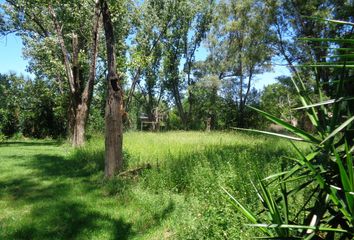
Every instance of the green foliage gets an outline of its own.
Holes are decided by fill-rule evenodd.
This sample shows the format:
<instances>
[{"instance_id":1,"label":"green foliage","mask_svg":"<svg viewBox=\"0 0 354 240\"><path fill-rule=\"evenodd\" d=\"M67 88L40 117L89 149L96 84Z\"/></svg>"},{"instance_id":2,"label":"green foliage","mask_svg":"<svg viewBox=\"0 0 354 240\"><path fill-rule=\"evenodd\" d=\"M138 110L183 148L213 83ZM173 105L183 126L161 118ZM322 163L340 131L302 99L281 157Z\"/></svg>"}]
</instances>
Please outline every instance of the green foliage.
<instances>
[{"instance_id":1,"label":"green foliage","mask_svg":"<svg viewBox=\"0 0 354 240\"><path fill-rule=\"evenodd\" d=\"M266 179L259 179L255 188L258 196L263 205L265 213L257 217L249 211L238 201L232 197L234 204L251 222L251 226L260 227L267 237L285 238L324 239L352 239L354 232L353 191L354 187L353 162L353 128L354 114L350 106L353 96L352 90L344 89L345 83L348 79L353 77L353 72L347 68L351 66L350 61L342 63L340 54L335 59L324 65L320 62L316 64L305 64L300 67L317 69L323 67L331 69L341 63L340 73L332 72L335 77L339 77L339 81L335 82L330 92L333 94L333 99L329 101L324 98L325 92L319 80L315 88L320 98L320 102L315 102L311 94L307 91L303 79L298 76L292 81L302 105L298 110L303 108L317 131L313 134L301 130L270 114L257 109L255 110L272 122L280 125L298 137L300 141L307 141L311 143L311 152L306 152L301 150L293 144L294 148L297 152L297 157L288 157L288 160L294 161L295 165L287 167L283 166L282 172L274 174ZM332 42L340 45L341 41L336 38L327 39L308 38L304 41ZM295 208L290 208L292 201L304 194L304 204ZM351 47L353 52L354 40L346 39L347 46ZM337 24L351 25L351 23L341 22ZM333 76L328 75L326 79L331 81Z\"/></svg>"},{"instance_id":2,"label":"green foliage","mask_svg":"<svg viewBox=\"0 0 354 240\"><path fill-rule=\"evenodd\" d=\"M265 87L262 93L261 100L261 108L269 113L286 121L289 122L293 119L299 118L300 115L294 116L293 108L297 107L301 103L296 98L296 89L294 88L290 77L279 77L277 83L271 84Z\"/></svg>"},{"instance_id":3,"label":"green foliage","mask_svg":"<svg viewBox=\"0 0 354 240\"><path fill-rule=\"evenodd\" d=\"M3 134L7 136L11 136L20 130L20 111L22 107L23 101L23 95L24 97L23 91L25 80L20 75L20 77L13 73L11 73L7 75L0 74L0 130Z\"/></svg>"},{"instance_id":4,"label":"green foliage","mask_svg":"<svg viewBox=\"0 0 354 240\"><path fill-rule=\"evenodd\" d=\"M151 163L151 168L143 169L139 172L116 176L111 180L103 180L104 140L101 136L91 138L83 148L74 149L67 143L39 140L4 141L1 145L0 157L2 161L0 168L0 207L2 211L0 239L41 239L45 238L64 239L72 238L81 239L158 239L162 237L174 239L249 239L255 233L239 224L242 218L220 195L220 185L230 186L246 201L252 203L251 209L259 209L252 195L252 186L245 179L256 179L257 169L263 168L262 177L273 171L281 156L290 154L289 145L274 138L236 133L169 132L165 133L150 133L128 132L125 136L124 150L126 163L123 171L137 169L147 163Z\"/></svg>"},{"instance_id":5,"label":"green foliage","mask_svg":"<svg viewBox=\"0 0 354 240\"><path fill-rule=\"evenodd\" d=\"M66 128L66 112L63 108L65 105L65 99L53 90L52 85L46 81L40 79L32 80L24 78L11 73L7 75L0 75L0 114L0 131L5 135L10 137L16 134L22 134L27 137L34 137L38 138L51 137L58 137L64 135Z\"/></svg>"},{"instance_id":6,"label":"green foliage","mask_svg":"<svg viewBox=\"0 0 354 240\"><path fill-rule=\"evenodd\" d=\"M162 104L173 102L176 107L177 112L181 122L180 128L191 128L193 113L191 110L196 101L192 99L191 89L195 83L191 76L192 67L195 61L195 54L202 41L206 37L212 17L211 13L213 12L214 0L204 0L192 1L186 0L184 1L165 1L162 3L156 3L156 1L145 1L141 4L137 4L134 13L133 19L136 33L132 35L134 36L130 49L131 59L131 66L133 85L130 91L134 90L137 83L139 87L139 98L135 98L142 106L142 110L152 121L153 117L152 110ZM188 98L188 105L184 104L184 100ZM183 70L179 68L183 65ZM187 90L188 94L184 94Z\"/></svg>"},{"instance_id":7,"label":"green foliage","mask_svg":"<svg viewBox=\"0 0 354 240\"><path fill-rule=\"evenodd\" d=\"M0 143L5 141L6 140L6 136L2 133L0 131Z\"/></svg>"},{"instance_id":8,"label":"green foliage","mask_svg":"<svg viewBox=\"0 0 354 240\"><path fill-rule=\"evenodd\" d=\"M22 132L25 136L40 138L51 136L54 137L63 136L66 129L66 115L65 110L62 109L62 102L63 100L61 96L56 94L49 83L42 80L37 79L33 81L27 81L24 90L24 96L27 96L23 100L25 103L22 113L22 122L21 126Z\"/></svg>"},{"instance_id":9,"label":"green foliage","mask_svg":"<svg viewBox=\"0 0 354 240\"><path fill-rule=\"evenodd\" d=\"M208 46L210 53L207 60L213 69L212 73L216 75L222 82L222 95L233 102L236 106L237 116L236 120L237 126L248 126L245 122L248 118L245 113L245 104L251 104L250 97L253 83L256 74L260 74L270 68L270 61L273 55L273 51L271 43L273 38L273 32L269 30L272 17L269 6L263 1L251 0L245 1L222 1L218 4L216 14L213 23L212 33L208 37Z\"/></svg>"}]
</instances>

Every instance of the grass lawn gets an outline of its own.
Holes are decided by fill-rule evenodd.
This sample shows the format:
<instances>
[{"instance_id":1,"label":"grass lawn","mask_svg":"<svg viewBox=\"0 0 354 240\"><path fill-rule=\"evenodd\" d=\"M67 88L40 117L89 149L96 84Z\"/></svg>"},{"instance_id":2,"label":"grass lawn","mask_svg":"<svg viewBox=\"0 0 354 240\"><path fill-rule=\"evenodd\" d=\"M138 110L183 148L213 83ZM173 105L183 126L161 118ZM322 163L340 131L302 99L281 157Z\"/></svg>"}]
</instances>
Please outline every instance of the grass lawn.
<instances>
[{"instance_id":1,"label":"grass lawn","mask_svg":"<svg viewBox=\"0 0 354 240\"><path fill-rule=\"evenodd\" d=\"M146 169L138 174L121 176L108 181L103 179L103 139L99 137L92 137L83 149L74 150L67 144L49 140L28 140L0 143L0 239L247 239L257 234L242 224L244 218L235 211L219 187L226 187L242 202L252 209L258 209L259 205L250 182L258 172L262 176L268 175L280 166L282 156L292 154L288 143L258 135L249 135L238 133L169 132L165 133L151 133L129 132L124 135L125 169L132 169L147 163L151 165L151 169Z\"/></svg>"}]
</instances>

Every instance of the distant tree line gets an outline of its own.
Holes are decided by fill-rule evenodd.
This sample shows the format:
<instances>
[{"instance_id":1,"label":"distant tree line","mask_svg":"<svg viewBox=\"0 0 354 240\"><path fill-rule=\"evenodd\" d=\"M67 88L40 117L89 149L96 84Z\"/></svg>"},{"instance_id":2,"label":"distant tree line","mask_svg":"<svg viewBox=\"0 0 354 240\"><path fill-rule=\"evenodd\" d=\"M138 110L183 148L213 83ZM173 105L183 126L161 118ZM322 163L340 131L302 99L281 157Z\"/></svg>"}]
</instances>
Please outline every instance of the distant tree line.
<instances>
[{"instance_id":1,"label":"distant tree line","mask_svg":"<svg viewBox=\"0 0 354 240\"><path fill-rule=\"evenodd\" d=\"M54 137L62 137L66 136L67 130L67 115L66 111L67 99L54 91L50 81L45 81L38 79L33 80L19 76L14 73L8 74L0 74L0 129L1 133L9 137L18 134L23 134L24 136L37 138Z\"/></svg>"}]
</instances>

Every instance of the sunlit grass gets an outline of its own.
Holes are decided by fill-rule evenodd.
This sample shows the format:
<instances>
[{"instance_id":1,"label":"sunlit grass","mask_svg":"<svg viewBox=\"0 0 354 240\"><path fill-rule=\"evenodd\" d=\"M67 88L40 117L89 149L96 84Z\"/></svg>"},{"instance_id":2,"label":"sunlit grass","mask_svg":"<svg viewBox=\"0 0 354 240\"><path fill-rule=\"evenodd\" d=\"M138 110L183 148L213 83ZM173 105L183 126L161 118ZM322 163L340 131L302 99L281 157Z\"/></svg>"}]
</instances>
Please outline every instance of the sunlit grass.
<instances>
[{"instance_id":1,"label":"sunlit grass","mask_svg":"<svg viewBox=\"0 0 354 240\"><path fill-rule=\"evenodd\" d=\"M147 163L153 166L136 175L117 177L109 181L103 180L104 153L102 136L92 137L83 149L74 150L66 144L49 141L30 141L6 143L0 145L0 239L225 239L248 239L251 233L239 224L235 229L235 224L243 219L233 209L220 191L220 186L228 186L241 197L241 201L249 203L250 208L257 208L250 182L257 172L264 176L277 166L283 155L291 154L288 143L258 135L250 135L238 133L169 132L165 133L128 132L124 136L125 170L132 169Z\"/></svg>"}]
</instances>

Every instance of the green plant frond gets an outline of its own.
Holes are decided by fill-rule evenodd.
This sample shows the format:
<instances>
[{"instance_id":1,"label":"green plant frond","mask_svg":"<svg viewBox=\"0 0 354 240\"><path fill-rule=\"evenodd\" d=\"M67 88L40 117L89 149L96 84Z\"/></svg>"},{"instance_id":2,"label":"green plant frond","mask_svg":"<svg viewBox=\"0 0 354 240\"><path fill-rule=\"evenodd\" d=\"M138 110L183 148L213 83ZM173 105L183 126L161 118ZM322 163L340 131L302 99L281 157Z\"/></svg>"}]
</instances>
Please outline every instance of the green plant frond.
<instances>
[{"instance_id":1,"label":"green plant frond","mask_svg":"<svg viewBox=\"0 0 354 240\"><path fill-rule=\"evenodd\" d=\"M284 220L281 215L280 212L281 207L275 202L272 196L272 195L268 189L264 184L261 179L259 179L260 193L262 197L264 200L264 208L265 206L268 210L269 211L272 223L280 224L284 223ZM288 236L288 231L285 231L280 229L276 229L278 236Z\"/></svg>"},{"instance_id":2,"label":"green plant frond","mask_svg":"<svg viewBox=\"0 0 354 240\"><path fill-rule=\"evenodd\" d=\"M325 142L333 137L346 127L354 120L354 116L352 116L343 123L328 135L320 144L321 145L323 145Z\"/></svg>"},{"instance_id":3,"label":"green plant frond","mask_svg":"<svg viewBox=\"0 0 354 240\"><path fill-rule=\"evenodd\" d=\"M345 141L345 151L346 153L344 157L345 157L347 161L347 165L349 178L350 184L352 187L351 191L354 191L354 176L353 161L353 157L349 150L349 147L347 141ZM354 214L354 212L351 213ZM353 207L354 209L354 206Z\"/></svg>"},{"instance_id":4,"label":"green plant frond","mask_svg":"<svg viewBox=\"0 0 354 240\"><path fill-rule=\"evenodd\" d=\"M301 103L305 106L309 105L311 101L310 100L307 96L304 96L304 93L306 93L306 89L301 77L297 72L296 75L299 80L301 84L302 89L301 90L293 77L291 77L291 80L298 94L298 96L300 99ZM315 110L314 108L311 108L313 113L307 112L307 114L312 124L316 127L318 126L318 124L319 120Z\"/></svg>"},{"instance_id":5,"label":"green plant frond","mask_svg":"<svg viewBox=\"0 0 354 240\"><path fill-rule=\"evenodd\" d=\"M314 46L315 49L326 49L336 51L343 51L345 52L354 51L354 48L346 47L340 47L324 46Z\"/></svg>"},{"instance_id":6,"label":"green plant frond","mask_svg":"<svg viewBox=\"0 0 354 240\"><path fill-rule=\"evenodd\" d=\"M333 228L322 226L317 226L319 227L313 226L298 225L284 224L247 224L247 226L255 227L272 228L281 228L294 229L298 229L307 230L305 229L311 230L327 232L332 232L345 233L349 233L346 230L338 228Z\"/></svg>"},{"instance_id":7,"label":"green plant frond","mask_svg":"<svg viewBox=\"0 0 354 240\"><path fill-rule=\"evenodd\" d=\"M293 142L290 142L292 146L293 146L296 151L297 154L300 159L299 160L292 158L289 157L289 159L290 159L302 162L303 164L306 161L310 161L316 157L320 152L319 150L312 151L309 155L306 156Z\"/></svg>"},{"instance_id":8,"label":"green plant frond","mask_svg":"<svg viewBox=\"0 0 354 240\"><path fill-rule=\"evenodd\" d=\"M221 188L228 196L233 206L240 212L251 222L255 224L258 223L256 216L249 210L244 206L228 192L225 188L221 187ZM267 229L268 228L261 228L263 227L259 228L266 234L270 236L273 236L272 232Z\"/></svg>"},{"instance_id":9,"label":"green plant frond","mask_svg":"<svg viewBox=\"0 0 354 240\"><path fill-rule=\"evenodd\" d=\"M340 212L342 213L344 218L350 221L351 221L352 217L350 213L348 212L347 207L345 203L341 197L340 199L337 195L337 191L342 189L332 185L332 188L331 186L327 186L329 187L328 194L329 199L333 202L333 204L337 206Z\"/></svg>"},{"instance_id":10,"label":"green plant frond","mask_svg":"<svg viewBox=\"0 0 354 240\"><path fill-rule=\"evenodd\" d=\"M301 16L304 18L318 20L320 22L327 22L332 23L336 25L345 25L354 26L354 23L346 21L338 20L329 19L317 17L311 16Z\"/></svg>"},{"instance_id":11,"label":"green plant frond","mask_svg":"<svg viewBox=\"0 0 354 240\"><path fill-rule=\"evenodd\" d=\"M312 233L305 237L304 240L310 240L315 236L315 232L312 232Z\"/></svg>"},{"instance_id":12,"label":"green plant frond","mask_svg":"<svg viewBox=\"0 0 354 240\"><path fill-rule=\"evenodd\" d=\"M247 219L254 223L258 222L257 221L256 216L250 211L245 207L229 193L225 188L221 187L221 188L228 196L232 202L236 203L235 207L240 211L247 217Z\"/></svg>"},{"instance_id":13,"label":"green plant frond","mask_svg":"<svg viewBox=\"0 0 354 240\"><path fill-rule=\"evenodd\" d=\"M339 189L343 191L344 191L346 202L345 206L347 206L349 211L353 216L354 212L354 193L353 195L354 189L354 185L352 181L353 177L354 176L350 176L350 174L353 174L353 170L351 164L347 165L348 169L348 173L346 170L341 158L338 153L336 149L332 149L335 154L337 164L339 169L339 173L343 189ZM350 221L352 221L353 217L351 217ZM351 162L352 161L347 161L347 163Z\"/></svg>"},{"instance_id":14,"label":"green plant frond","mask_svg":"<svg viewBox=\"0 0 354 240\"><path fill-rule=\"evenodd\" d=\"M313 66L324 65L329 65L327 66L335 65L348 66L353 65L354 63L354 61L350 61L344 60L342 61L337 61L321 62L321 61L314 64L310 63L299 65L295 65L298 66L310 66L315 65Z\"/></svg>"},{"instance_id":15,"label":"green plant frond","mask_svg":"<svg viewBox=\"0 0 354 240\"><path fill-rule=\"evenodd\" d=\"M303 179L314 177L315 176L309 173L311 173L310 171L306 171L306 172L301 173L301 175L299 176L286 179L282 180L281 182L287 183L297 181Z\"/></svg>"},{"instance_id":16,"label":"green plant frond","mask_svg":"<svg viewBox=\"0 0 354 240\"><path fill-rule=\"evenodd\" d=\"M322 67L337 68L354 68L354 65L347 65L343 64L345 65L335 64L313 64L311 65L296 65L296 67Z\"/></svg>"},{"instance_id":17,"label":"green plant frond","mask_svg":"<svg viewBox=\"0 0 354 240\"><path fill-rule=\"evenodd\" d=\"M308 105L306 106L295 108L292 110L296 110L307 109L311 107L315 107L327 105L340 102L345 101L349 101L354 100L354 97L352 97L346 98L342 97L338 99L332 99L317 103Z\"/></svg>"},{"instance_id":18,"label":"green plant frond","mask_svg":"<svg viewBox=\"0 0 354 240\"><path fill-rule=\"evenodd\" d=\"M324 179L321 175L320 173L321 173L316 167L315 165L310 162L321 152L319 150L312 152L309 154L305 156L296 146L292 143L298 154L301 159L302 160L298 160L298 162L306 166L314 175L317 182L323 190L326 186L327 188L327 185Z\"/></svg>"},{"instance_id":19,"label":"green plant frond","mask_svg":"<svg viewBox=\"0 0 354 240\"><path fill-rule=\"evenodd\" d=\"M346 191L344 190L340 187L334 185L330 185L330 187L336 190L341 191L347 193L351 195L354 195L354 192L350 191Z\"/></svg>"},{"instance_id":20,"label":"green plant frond","mask_svg":"<svg viewBox=\"0 0 354 240\"><path fill-rule=\"evenodd\" d=\"M262 181L264 181L279 177L280 176L287 175L285 174L289 173L289 171L285 171L281 172L278 173L274 174L273 174L267 177L262 179Z\"/></svg>"},{"instance_id":21,"label":"green plant frond","mask_svg":"<svg viewBox=\"0 0 354 240\"><path fill-rule=\"evenodd\" d=\"M354 44L354 40L352 39L335 38L298 38L299 41L303 41L320 42L330 42L343 43L347 43Z\"/></svg>"},{"instance_id":22,"label":"green plant frond","mask_svg":"<svg viewBox=\"0 0 354 240\"><path fill-rule=\"evenodd\" d=\"M295 188L294 188L287 192L287 195L290 196L291 196L301 191L302 190L303 190L309 185L314 182L312 181L314 180L309 180L311 181L308 181L300 185L299 185ZM285 183L284 181L283 183Z\"/></svg>"},{"instance_id":23,"label":"green plant frond","mask_svg":"<svg viewBox=\"0 0 354 240\"><path fill-rule=\"evenodd\" d=\"M303 166L300 165L296 165L292 167L288 174L284 176L283 181L291 177L296 173L301 170L304 170ZM294 161L293 159L289 158L284 158L292 161Z\"/></svg>"},{"instance_id":24,"label":"green plant frond","mask_svg":"<svg viewBox=\"0 0 354 240\"><path fill-rule=\"evenodd\" d=\"M282 202L281 200L282 206L282 208L284 217L284 221L282 221L286 224L289 224L289 210L288 195L286 183L285 183L281 181L281 177L279 177L280 184L281 196Z\"/></svg>"},{"instance_id":25,"label":"green plant frond","mask_svg":"<svg viewBox=\"0 0 354 240\"><path fill-rule=\"evenodd\" d=\"M296 127L295 127L288 123L270 114L258 109L251 106L247 106L250 108L258 112L269 120L283 127L289 131L305 140L306 140L313 143L319 143L320 141L316 138L310 134Z\"/></svg>"},{"instance_id":26,"label":"green plant frond","mask_svg":"<svg viewBox=\"0 0 354 240\"><path fill-rule=\"evenodd\" d=\"M324 56L321 58L345 58L347 59L354 58L354 53L350 53L348 54L340 54L328 56Z\"/></svg>"},{"instance_id":27,"label":"green plant frond","mask_svg":"<svg viewBox=\"0 0 354 240\"><path fill-rule=\"evenodd\" d=\"M354 23L345 21L338 20L324 19L324 20L332 23L337 24L349 25L354 26Z\"/></svg>"},{"instance_id":28,"label":"green plant frond","mask_svg":"<svg viewBox=\"0 0 354 240\"><path fill-rule=\"evenodd\" d=\"M290 136L288 135L275 133L273 132L264 131L252 129L239 128L235 127L231 127L231 129L246 131L254 132L259 133L265 134L278 137L284 138L297 141L305 141L304 139Z\"/></svg>"},{"instance_id":29,"label":"green plant frond","mask_svg":"<svg viewBox=\"0 0 354 240\"><path fill-rule=\"evenodd\" d=\"M346 155L350 154L354 152L354 146L352 146L348 152L347 152L345 156L348 156Z\"/></svg>"},{"instance_id":30,"label":"green plant frond","mask_svg":"<svg viewBox=\"0 0 354 240\"><path fill-rule=\"evenodd\" d=\"M300 158L288 157L288 159L293 161L297 163L302 167L306 166L304 161L303 158Z\"/></svg>"},{"instance_id":31,"label":"green plant frond","mask_svg":"<svg viewBox=\"0 0 354 240\"><path fill-rule=\"evenodd\" d=\"M310 171L303 168L302 164L300 165L296 165L289 170L274 174L262 179L262 181L268 181L268 184L271 184L276 181L278 176L282 178L277 180L280 182L277 183L286 183L299 180L304 178L309 177L311 178ZM290 158L286 158L286 159L297 162L294 159ZM302 170L306 170L300 173L298 172ZM294 176L295 174L299 174L298 176Z\"/></svg>"},{"instance_id":32,"label":"green plant frond","mask_svg":"<svg viewBox=\"0 0 354 240\"><path fill-rule=\"evenodd\" d=\"M265 221L260 220L256 223L246 224L249 226L273 229L275 237L264 237L260 239L289 239L290 234L301 235L303 239L321 238L326 239L349 239L353 235L354 213L354 171L353 157L354 147L350 138L354 120L350 107L354 98L346 83L352 82L351 76L354 65L354 40L350 34L342 35L346 37L320 38L298 38L299 41L321 46L308 46L312 48L329 49L329 51L322 51L324 62L299 62L291 77L295 89L301 103L291 110L303 110L317 130L316 134L302 130L271 114L251 106L247 106L272 122L284 128L295 136L258 130L237 128L233 129L260 133L288 139L295 149L296 157L287 157L287 159L295 161L296 165L290 168L291 165L283 166L281 171L260 179L258 185L252 184L267 213ZM322 19L314 17L315 20L341 25L354 26L354 23L337 20ZM310 148L305 150L301 147L296 146L294 141L303 141L311 143ZM304 204L300 206L291 206L299 200L303 200ZM304 192L303 198L296 198ZM306 75L306 79L301 77Z\"/></svg>"},{"instance_id":33,"label":"green plant frond","mask_svg":"<svg viewBox=\"0 0 354 240\"><path fill-rule=\"evenodd\" d=\"M297 212L294 218L293 222L297 222L296 221L299 217L302 214L306 211L308 211L306 208L307 206L315 196L319 191L320 190L319 186L315 186L317 187L312 192L307 198L305 202L302 206ZM311 209L309 210L310 212L311 210Z\"/></svg>"},{"instance_id":34,"label":"green plant frond","mask_svg":"<svg viewBox=\"0 0 354 240\"><path fill-rule=\"evenodd\" d=\"M264 202L264 199L256 186L252 180L251 179L251 183L253 187L254 188L257 195L261 202L264 204L265 200Z\"/></svg>"}]
</instances>

